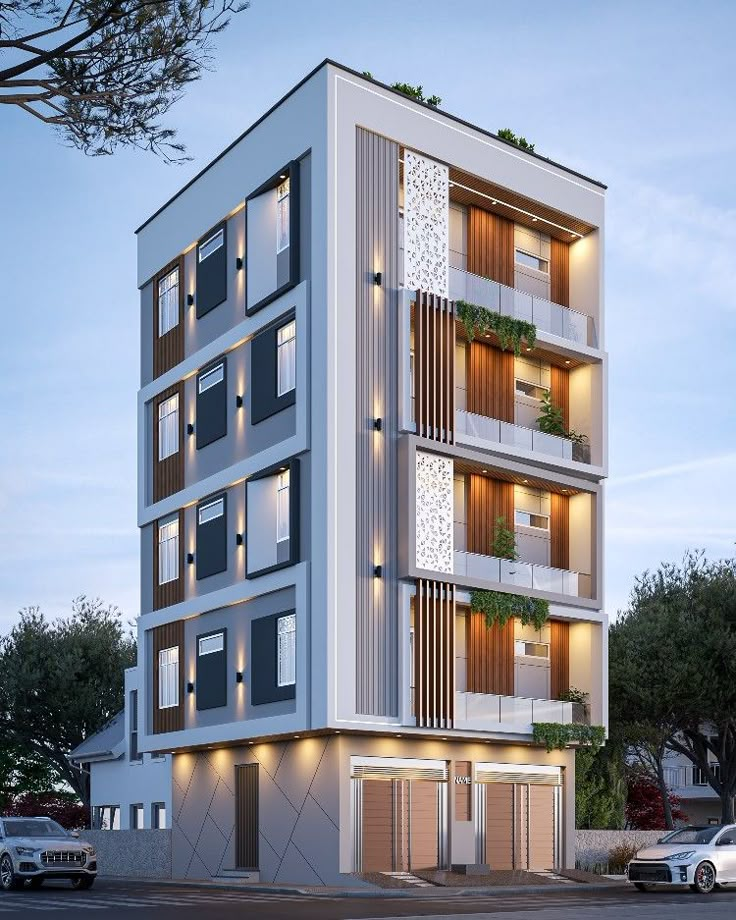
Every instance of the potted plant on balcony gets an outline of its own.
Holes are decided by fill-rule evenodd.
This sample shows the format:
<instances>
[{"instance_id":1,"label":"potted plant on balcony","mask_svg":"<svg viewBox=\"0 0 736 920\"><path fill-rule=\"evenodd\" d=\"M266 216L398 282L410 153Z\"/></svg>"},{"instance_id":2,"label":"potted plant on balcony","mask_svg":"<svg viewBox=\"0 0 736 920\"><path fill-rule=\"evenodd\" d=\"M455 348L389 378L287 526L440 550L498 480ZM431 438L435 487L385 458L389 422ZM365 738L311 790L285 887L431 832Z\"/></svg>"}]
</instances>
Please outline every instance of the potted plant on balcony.
<instances>
[{"instance_id":1,"label":"potted plant on balcony","mask_svg":"<svg viewBox=\"0 0 736 920\"><path fill-rule=\"evenodd\" d=\"M498 516L495 521L494 536L491 546L491 554L498 558L511 560L515 561L519 558L516 546L515 532L506 526L505 516Z\"/></svg>"},{"instance_id":2,"label":"potted plant on balcony","mask_svg":"<svg viewBox=\"0 0 736 920\"><path fill-rule=\"evenodd\" d=\"M587 435L565 427L563 411L561 407L554 405L550 390L544 390L541 400L542 404L537 422L540 432L565 438L573 443L573 459L589 462L589 449Z\"/></svg>"}]
</instances>

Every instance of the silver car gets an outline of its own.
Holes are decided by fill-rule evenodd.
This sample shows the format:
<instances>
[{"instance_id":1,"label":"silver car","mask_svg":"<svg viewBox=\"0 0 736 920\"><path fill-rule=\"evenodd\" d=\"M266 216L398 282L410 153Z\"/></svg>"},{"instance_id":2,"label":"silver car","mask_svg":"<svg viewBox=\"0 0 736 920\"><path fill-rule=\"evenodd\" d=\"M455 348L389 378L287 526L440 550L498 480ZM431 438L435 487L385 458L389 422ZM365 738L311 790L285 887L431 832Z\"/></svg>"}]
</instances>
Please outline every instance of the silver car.
<instances>
[{"instance_id":1,"label":"silver car","mask_svg":"<svg viewBox=\"0 0 736 920\"><path fill-rule=\"evenodd\" d=\"M628 865L627 870L628 879L639 891L647 891L650 886L669 885L688 885L694 890L701 893L709 893L715 888L730 883L736 883L736 825L690 826L671 832L660 839L656 845L642 849Z\"/></svg>"},{"instance_id":2,"label":"silver car","mask_svg":"<svg viewBox=\"0 0 736 920\"><path fill-rule=\"evenodd\" d=\"M12 817L0 817L0 889L7 891L22 889L28 881L31 887L38 888L48 879L69 879L75 889L90 889L94 883L97 872L96 852L93 846L78 839L78 834L65 831L58 823L47 817L28 818Z\"/></svg>"}]
</instances>

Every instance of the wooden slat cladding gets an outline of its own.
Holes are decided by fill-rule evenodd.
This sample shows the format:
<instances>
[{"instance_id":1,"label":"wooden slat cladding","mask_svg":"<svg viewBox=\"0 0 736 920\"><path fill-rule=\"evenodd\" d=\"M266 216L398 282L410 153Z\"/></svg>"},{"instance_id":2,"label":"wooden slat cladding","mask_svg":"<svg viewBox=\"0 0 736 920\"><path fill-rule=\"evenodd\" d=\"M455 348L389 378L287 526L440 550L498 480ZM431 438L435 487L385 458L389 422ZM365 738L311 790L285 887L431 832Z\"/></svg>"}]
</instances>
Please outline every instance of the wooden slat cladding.
<instances>
[{"instance_id":1,"label":"wooden slat cladding","mask_svg":"<svg viewBox=\"0 0 736 920\"><path fill-rule=\"evenodd\" d=\"M470 345L467 364L467 411L503 421L513 423L515 418L514 352L502 350L475 339Z\"/></svg>"},{"instance_id":2,"label":"wooden slat cladding","mask_svg":"<svg viewBox=\"0 0 736 920\"><path fill-rule=\"evenodd\" d=\"M180 510L178 514L179 544L178 578L159 585L159 522L155 521L152 529L153 533L153 609L158 610L180 602L184 600L184 510Z\"/></svg>"},{"instance_id":3,"label":"wooden slat cladding","mask_svg":"<svg viewBox=\"0 0 736 920\"><path fill-rule=\"evenodd\" d=\"M158 377L182 361L184 356L184 257L180 256L158 273L153 280L153 375L154 379ZM159 281L178 267L178 323L163 336L159 336Z\"/></svg>"},{"instance_id":4,"label":"wooden slat cladding","mask_svg":"<svg viewBox=\"0 0 736 920\"><path fill-rule=\"evenodd\" d=\"M510 870L515 867L514 852L515 837L514 833L515 819L515 790L513 784L503 783L487 783L484 788L486 799L486 862L495 870Z\"/></svg>"},{"instance_id":5,"label":"wooden slat cladding","mask_svg":"<svg viewBox=\"0 0 736 920\"><path fill-rule=\"evenodd\" d=\"M558 493L550 492L550 566L561 569L569 569L569 497Z\"/></svg>"},{"instance_id":6,"label":"wooden slat cladding","mask_svg":"<svg viewBox=\"0 0 736 920\"><path fill-rule=\"evenodd\" d=\"M417 583L414 611L415 712L417 725L423 727L452 728L454 717L455 671L455 587L450 584L419 579Z\"/></svg>"},{"instance_id":7,"label":"wooden slat cladding","mask_svg":"<svg viewBox=\"0 0 736 920\"><path fill-rule=\"evenodd\" d=\"M485 210L471 205L468 209L467 252L467 270L472 273L495 281L514 288L515 275L514 256L514 222Z\"/></svg>"},{"instance_id":8,"label":"wooden slat cladding","mask_svg":"<svg viewBox=\"0 0 736 920\"><path fill-rule=\"evenodd\" d=\"M565 369L552 365L550 369L550 394L553 405L562 409L564 425L566 429L569 427L569 372Z\"/></svg>"},{"instance_id":9,"label":"wooden slat cladding","mask_svg":"<svg viewBox=\"0 0 736 920\"><path fill-rule=\"evenodd\" d=\"M454 442L455 392L455 328L453 303L444 298L418 291L414 314L414 339L415 361L414 379L415 417L418 436L450 444Z\"/></svg>"},{"instance_id":10,"label":"wooden slat cladding","mask_svg":"<svg viewBox=\"0 0 736 920\"><path fill-rule=\"evenodd\" d=\"M552 700L559 700L569 691L569 622L553 620L550 623L550 674L551 696Z\"/></svg>"},{"instance_id":11,"label":"wooden slat cladding","mask_svg":"<svg viewBox=\"0 0 736 920\"><path fill-rule=\"evenodd\" d=\"M258 870L259 866L259 764L247 764L235 766L236 804L236 869Z\"/></svg>"},{"instance_id":12,"label":"wooden slat cladding","mask_svg":"<svg viewBox=\"0 0 736 920\"><path fill-rule=\"evenodd\" d=\"M509 620L505 626L500 628L496 622L490 628L486 625L485 614L473 611L466 617L467 641L466 692L514 696L514 619Z\"/></svg>"},{"instance_id":13,"label":"wooden slat cladding","mask_svg":"<svg viewBox=\"0 0 736 920\"><path fill-rule=\"evenodd\" d=\"M492 547L495 535L495 523L498 517L504 517L506 527L513 530L514 514L514 483L494 479L483 475L469 474L468 479L466 547L468 552L493 556Z\"/></svg>"},{"instance_id":14,"label":"wooden slat cladding","mask_svg":"<svg viewBox=\"0 0 736 920\"><path fill-rule=\"evenodd\" d=\"M355 390L357 427L356 438L356 565L359 576L356 582L356 712L376 716L398 716L398 594L396 585L398 480L398 327L396 322L399 282L397 213L398 209L398 146L393 142L363 129L356 129L356 308ZM381 564L383 578L373 578L373 567ZM382 271L382 285L374 284L374 271ZM374 430L374 418L382 418L382 431Z\"/></svg>"},{"instance_id":15,"label":"wooden slat cladding","mask_svg":"<svg viewBox=\"0 0 736 920\"><path fill-rule=\"evenodd\" d=\"M550 281L550 299L555 303L565 306L569 306L569 244L552 237L551 242Z\"/></svg>"},{"instance_id":16,"label":"wooden slat cladding","mask_svg":"<svg viewBox=\"0 0 736 920\"><path fill-rule=\"evenodd\" d=\"M456 783L454 787L455 797L455 821L470 821L472 818L472 783ZM470 779L472 776L471 761L455 761L455 776Z\"/></svg>"},{"instance_id":17,"label":"wooden slat cladding","mask_svg":"<svg viewBox=\"0 0 736 920\"><path fill-rule=\"evenodd\" d=\"M184 621L180 620L157 627L152 630L152 663L153 669L152 692L152 733L161 733L182 730L184 725ZM159 652L164 649L177 647L179 651L179 701L178 706L159 709Z\"/></svg>"},{"instance_id":18,"label":"wooden slat cladding","mask_svg":"<svg viewBox=\"0 0 736 920\"><path fill-rule=\"evenodd\" d=\"M184 486L184 385L182 381L161 392L153 401L152 410L153 442L153 501L156 502L181 490ZM159 462L159 407L162 402L176 394L179 398L179 411L178 420L179 434L178 438L179 446L178 451Z\"/></svg>"}]
</instances>

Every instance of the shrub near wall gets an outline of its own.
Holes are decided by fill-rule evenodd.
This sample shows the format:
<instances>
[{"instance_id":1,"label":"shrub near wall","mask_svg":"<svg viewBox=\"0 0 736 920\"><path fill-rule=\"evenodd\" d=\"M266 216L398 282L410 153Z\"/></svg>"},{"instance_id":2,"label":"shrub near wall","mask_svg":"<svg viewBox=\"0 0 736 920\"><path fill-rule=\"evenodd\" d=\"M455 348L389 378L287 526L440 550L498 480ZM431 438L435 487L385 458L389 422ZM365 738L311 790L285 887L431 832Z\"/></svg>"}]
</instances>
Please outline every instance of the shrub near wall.
<instances>
[{"instance_id":1,"label":"shrub near wall","mask_svg":"<svg viewBox=\"0 0 736 920\"><path fill-rule=\"evenodd\" d=\"M576 830L576 865L581 869L600 872L604 874L621 874L623 870L622 862L627 862L638 850L656 843L667 831L663 830L653 831L621 830Z\"/></svg>"},{"instance_id":2,"label":"shrub near wall","mask_svg":"<svg viewBox=\"0 0 736 920\"><path fill-rule=\"evenodd\" d=\"M143 830L87 830L80 832L80 838L92 844L97 849L98 874L102 877L172 878L172 836L170 830Z\"/></svg>"}]
</instances>

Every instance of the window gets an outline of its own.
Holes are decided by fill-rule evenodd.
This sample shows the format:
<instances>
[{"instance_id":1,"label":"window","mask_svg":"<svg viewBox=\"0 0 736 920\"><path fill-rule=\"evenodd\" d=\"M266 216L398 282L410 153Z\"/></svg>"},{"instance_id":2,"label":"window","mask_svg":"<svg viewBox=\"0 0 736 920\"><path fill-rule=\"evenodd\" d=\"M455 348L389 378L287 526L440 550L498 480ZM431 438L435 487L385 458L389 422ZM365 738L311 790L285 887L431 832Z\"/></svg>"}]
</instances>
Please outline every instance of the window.
<instances>
[{"instance_id":1,"label":"window","mask_svg":"<svg viewBox=\"0 0 736 920\"><path fill-rule=\"evenodd\" d=\"M294 613L278 618L277 625L277 686L282 687L295 685L295 663L296 617Z\"/></svg>"},{"instance_id":2,"label":"window","mask_svg":"<svg viewBox=\"0 0 736 920\"><path fill-rule=\"evenodd\" d=\"M523 656L549 658L549 645L545 643L539 643L522 640L515 640L515 656Z\"/></svg>"},{"instance_id":3,"label":"window","mask_svg":"<svg viewBox=\"0 0 736 920\"><path fill-rule=\"evenodd\" d=\"M199 244L198 255L198 260L200 264L224 245L224 229L219 229L206 240Z\"/></svg>"},{"instance_id":4,"label":"window","mask_svg":"<svg viewBox=\"0 0 736 920\"><path fill-rule=\"evenodd\" d=\"M290 218L289 205L290 181L287 177L277 188L277 209L276 220L277 242L276 250L278 254L290 245Z\"/></svg>"},{"instance_id":5,"label":"window","mask_svg":"<svg viewBox=\"0 0 736 920\"><path fill-rule=\"evenodd\" d=\"M202 394L217 384L224 380L224 363L222 362L208 371L200 375L198 382L198 393Z\"/></svg>"},{"instance_id":6,"label":"window","mask_svg":"<svg viewBox=\"0 0 736 920\"><path fill-rule=\"evenodd\" d=\"M144 805L139 803L130 805L130 828L136 830L144 828Z\"/></svg>"},{"instance_id":7,"label":"window","mask_svg":"<svg viewBox=\"0 0 736 920\"><path fill-rule=\"evenodd\" d=\"M515 253L515 263L523 265L544 273L549 273L549 263L545 260L522 250L516 248Z\"/></svg>"},{"instance_id":8,"label":"window","mask_svg":"<svg viewBox=\"0 0 736 920\"><path fill-rule=\"evenodd\" d=\"M519 509L515 509L515 525L537 528L538 529L549 530L549 515L537 514Z\"/></svg>"},{"instance_id":9,"label":"window","mask_svg":"<svg viewBox=\"0 0 736 920\"><path fill-rule=\"evenodd\" d=\"M158 307L159 315L158 334L160 338L179 324L179 268L177 267L158 281Z\"/></svg>"},{"instance_id":10,"label":"window","mask_svg":"<svg viewBox=\"0 0 736 920\"><path fill-rule=\"evenodd\" d=\"M198 655L202 656L223 651L224 647L224 633L218 633L210 636L200 638L198 644Z\"/></svg>"},{"instance_id":11,"label":"window","mask_svg":"<svg viewBox=\"0 0 736 920\"><path fill-rule=\"evenodd\" d=\"M216 500L200 506L198 510L198 518L199 526L220 517L224 514L224 497L221 497Z\"/></svg>"},{"instance_id":12,"label":"window","mask_svg":"<svg viewBox=\"0 0 736 920\"><path fill-rule=\"evenodd\" d=\"M101 806L95 806L93 816L93 822L95 829L104 830L120 830L120 807L117 805L103 805Z\"/></svg>"},{"instance_id":13,"label":"window","mask_svg":"<svg viewBox=\"0 0 736 920\"><path fill-rule=\"evenodd\" d=\"M139 752L137 743L138 739L138 730L137 725L138 721L137 704L137 691L133 690L129 696L129 760L132 762L142 762L142 756Z\"/></svg>"},{"instance_id":14,"label":"window","mask_svg":"<svg viewBox=\"0 0 736 920\"><path fill-rule=\"evenodd\" d=\"M197 509L197 541L196 576L198 580L226 571L228 566L228 545L226 515L226 495L223 494L213 499L209 499L200 504Z\"/></svg>"},{"instance_id":15,"label":"window","mask_svg":"<svg viewBox=\"0 0 736 920\"><path fill-rule=\"evenodd\" d=\"M517 378L515 381L515 386L516 396L524 396L541 401L544 395L547 391L546 387Z\"/></svg>"},{"instance_id":16,"label":"window","mask_svg":"<svg viewBox=\"0 0 736 920\"><path fill-rule=\"evenodd\" d=\"M278 474L277 485L277 542L288 540L290 535L290 501L289 497L290 487L290 473L288 469Z\"/></svg>"},{"instance_id":17,"label":"window","mask_svg":"<svg viewBox=\"0 0 736 920\"><path fill-rule=\"evenodd\" d=\"M178 452L179 448L179 393L161 401L158 407L158 430L159 440L158 459L161 461Z\"/></svg>"},{"instance_id":18,"label":"window","mask_svg":"<svg viewBox=\"0 0 736 920\"><path fill-rule=\"evenodd\" d=\"M166 807L165 803L160 802L156 802L151 805L152 813L151 827L154 829L167 829L167 824Z\"/></svg>"},{"instance_id":19,"label":"window","mask_svg":"<svg viewBox=\"0 0 736 920\"><path fill-rule=\"evenodd\" d=\"M172 517L158 522L158 538L159 586L179 578L179 517L177 513Z\"/></svg>"},{"instance_id":20,"label":"window","mask_svg":"<svg viewBox=\"0 0 736 920\"><path fill-rule=\"evenodd\" d=\"M179 647L175 647L159 650L159 682L158 699L159 709L176 707L179 703Z\"/></svg>"},{"instance_id":21,"label":"window","mask_svg":"<svg viewBox=\"0 0 736 920\"><path fill-rule=\"evenodd\" d=\"M296 385L296 324L294 319L277 330L277 396L281 397L288 392L295 389Z\"/></svg>"}]
</instances>

